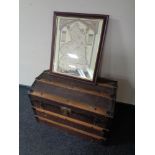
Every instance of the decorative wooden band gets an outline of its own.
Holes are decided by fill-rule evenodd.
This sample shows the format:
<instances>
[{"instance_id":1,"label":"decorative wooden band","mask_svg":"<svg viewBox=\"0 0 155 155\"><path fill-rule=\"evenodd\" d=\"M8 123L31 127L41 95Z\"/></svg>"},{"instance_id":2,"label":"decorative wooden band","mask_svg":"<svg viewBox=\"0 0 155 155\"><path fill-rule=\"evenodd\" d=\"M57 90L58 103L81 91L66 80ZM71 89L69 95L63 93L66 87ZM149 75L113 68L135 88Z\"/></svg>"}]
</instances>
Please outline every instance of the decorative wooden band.
<instances>
[{"instance_id":1,"label":"decorative wooden band","mask_svg":"<svg viewBox=\"0 0 155 155\"><path fill-rule=\"evenodd\" d=\"M36 111L43 112L44 113L55 117L58 118L71 122L84 126L88 128L91 128L98 131L102 132L103 130L106 131L110 131L108 129L97 126L86 122L75 119L70 117L66 116L56 113L39 108L35 107L34 107L32 107L36 109Z\"/></svg>"},{"instance_id":2,"label":"decorative wooden band","mask_svg":"<svg viewBox=\"0 0 155 155\"><path fill-rule=\"evenodd\" d=\"M107 140L103 137L90 133L87 132L73 127L66 125L65 125L61 123L50 120L49 119L38 116L34 116L36 117L40 120L44 122L46 122L52 125L66 129L70 131L72 131L79 134L83 135L89 138L91 138L95 140L102 141L104 141Z\"/></svg>"},{"instance_id":3,"label":"decorative wooden band","mask_svg":"<svg viewBox=\"0 0 155 155\"><path fill-rule=\"evenodd\" d=\"M97 86L105 87L109 88L113 88L111 89L116 88L117 88L117 84L116 83L118 82L111 80L109 80L107 81L111 81L113 84L110 84L106 82L107 80L106 81L104 79L104 83L102 80L103 79L105 78L98 78L100 79L101 79L101 80L97 81ZM44 72L43 75L46 75L50 77L50 79L52 79L51 75L50 71L48 70ZM60 78L58 77L54 77L56 78L60 80ZM56 76L54 75L52 75L52 76ZM42 78L41 76L40 80ZM65 78L64 76L63 78ZM115 86L114 84L115 83Z\"/></svg>"},{"instance_id":4,"label":"decorative wooden band","mask_svg":"<svg viewBox=\"0 0 155 155\"><path fill-rule=\"evenodd\" d=\"M39 91L34 91L29 95L33 95L32 96L41 98L47 100L58 103L59 104L65 106L67 106L75 108L86 111L99 115L105 117L109 117L111 118L111 116L109 116L105 110L99 107L93 107L91 106L87 103L78 102L73 100L67 99L66 98L54 95L53 94L43 93Z\"/></svg>"},{"instance_id":5,"label":"decorative wooden band","mask_svg":"<svg viewBox=\"0 0 155 155\"><path fill-rule=\"evenodd\" d=\"M107 99L112 100L112 98L109 94L101 92L100 93L96 91L88 90L89 89L80 88L72 86L66 85L62 83L54 82L43 79L39 80L37 80L37 81L48 84L59 87L72 90L74 91L78 91L84 93L97 96L106 98Z\"/></svg>"}]
</instances>

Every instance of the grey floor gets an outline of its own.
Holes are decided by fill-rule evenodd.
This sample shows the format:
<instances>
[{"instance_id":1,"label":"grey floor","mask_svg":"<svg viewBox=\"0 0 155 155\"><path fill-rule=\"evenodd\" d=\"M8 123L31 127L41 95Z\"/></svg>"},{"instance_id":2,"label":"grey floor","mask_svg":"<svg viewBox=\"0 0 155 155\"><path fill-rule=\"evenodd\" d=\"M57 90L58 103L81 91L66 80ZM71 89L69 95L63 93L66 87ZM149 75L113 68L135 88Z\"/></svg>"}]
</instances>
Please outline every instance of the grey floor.
<instances>
[{"instance_id":1,"label":"grey floor","mask_svg":"<svg viewBox=\"0 0 155 155\"><path fill-rule=\"evenodd\" d=\"M20 155L135 155L134 132L134 106L131 106L118 103L116 107L116 115L115 119L113 123L113 130L109 139L108 143L105 145L83 139L79 137L66 133L59 129L52 127L48 126L44 124L37 123L33 116L33 112L31 108L31 104L28 97L27 92L29 88L24 86L20 86L19 106L20 122L20 135L19 133L20 141Z\"/></svg>"}]
</instances>

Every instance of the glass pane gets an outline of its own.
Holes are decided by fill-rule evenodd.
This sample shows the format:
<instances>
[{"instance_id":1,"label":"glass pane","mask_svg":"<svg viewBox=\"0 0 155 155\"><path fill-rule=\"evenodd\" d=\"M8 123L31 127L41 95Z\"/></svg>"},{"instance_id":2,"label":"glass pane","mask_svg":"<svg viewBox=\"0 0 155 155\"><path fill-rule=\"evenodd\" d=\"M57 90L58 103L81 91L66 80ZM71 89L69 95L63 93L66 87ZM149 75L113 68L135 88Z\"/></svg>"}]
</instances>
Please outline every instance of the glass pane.
<instances>
[{"instance_id":1,"label":"glass pane","mask_svg":"<svg viewBox=\"0 0 155 155\"><path fill-rule=\"evenodd\" d=\"M56 21L56 38L54 48L54 59L53 72L59 73L60 74L64 74L69 76L73 76L79 78L86 79L92 81L94 73L97 56L98 52L101 33L103 23L103 19L91 19L72 17L67 17L57 16Z\"/></svg>"}]
</instances>

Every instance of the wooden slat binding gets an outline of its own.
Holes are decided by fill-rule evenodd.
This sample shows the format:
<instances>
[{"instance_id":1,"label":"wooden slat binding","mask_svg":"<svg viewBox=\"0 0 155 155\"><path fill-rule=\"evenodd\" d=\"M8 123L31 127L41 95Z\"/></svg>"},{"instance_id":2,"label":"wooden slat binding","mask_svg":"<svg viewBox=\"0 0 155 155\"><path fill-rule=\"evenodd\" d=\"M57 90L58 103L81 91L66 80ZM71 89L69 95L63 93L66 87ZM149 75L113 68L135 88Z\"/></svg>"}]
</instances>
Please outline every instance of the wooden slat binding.
<instances>
[{"instance_id":1,"label":"wooden slat binding","mask_svg":"<svg viewBox=\"0 0 155 155\"><path fill-rule=\"evenodd\" d=\"M109 116L105 110L99 107L93 107L88 105L90 104L86 103L79 102L72 100L68 99L58 96L46 93L43 93L38 91L34 91L30 93L32 94L30 95L42 98L46 100L48 100L56 102L59 104L64 105L62 106L67 106L65 105L72 107L82 110L83 110L99 115L105 117L103 116L108 117L112 118L110 117L112 116Z\"/></svg>"},{"instance_id":2,"label":"wooden slat binding","mask_svg":"<svg viewBox=\"0 0 155 155\"><path fill-rule=\"evenodd\" d=\"M101 93L94 91L82 88L74 87L75 86L66 85L62 83L58 82L60 83L56 82L54 82L43 79L39 79L41 80L37 80L37 81L48 84L59 87L72 90L74 91L78 91L84 93L97 96L102 97L107 99L112 100L112 97L106 93L100 92Z\"/></svg>"},{"instance_id":3,"label":"wooden slat binding","mask_svg":"<svg viewBox=\"0 0 155 155\"><path fill-rule=\"evenodd\" d=\"M109 88L114 88L117 86L113 86L113 85L108 83L110 81L114 81L112 80L107 80L109 81L107 82L106 83L107 79L103 78L98 78L97 81L97 85L99 86L103 86ZM52 75L51 74L48 70L47 72L44 73L47 74L49 76L54 76L56 76L52 74ZM79 83L83 84L84 82L86 85L86 82L79 81ZM67 78L65 77L61 77L62 78L67 80ZM60 79L60 77L56 77L58 79ZM91 84L93 83L88 83ZM103 83L103 81L104 81L104 82Z\"/></svg>"},{"instance_id":4,"label":"wooden slat binding","mask_svg":"<svg viewBox=\"0 0 155 155\"><path fill-rule=\"evenodd\" d=\"M96 84L99 86L112 88L117 88L109 84L101 83Z\"/></svg>"},{"instance_id":5,"label":"wooden slat binding","mask_svg":"<svg viewBox=\"0 0 155 155\"><path fill-rule=\"evenodd\" d=\"M98 117L98 119L96 116L92 116L92 113L90 113L83 111L76 109L78 108L75 108L71 107L73 108L67 107L71 109L71 114L70 112L69 117L74 119L79 120L83 122L88 122L86 123L92 124L98 126L102 128L108 129L108 123L109 118L105 118L105 117L101 119L101 118ZM59 105L61 104L58 104L53 102L45 101L44 99L39 103L35 102L35 100L32 100L32 108L34 107L41 108L45 110L60 114L61 116L62 114L61 107L64 107ZM33 96L33 99L37 97L35 97ZM40 103L42 103L41 105L40 107Z\"/></svg>"},{"instance_id":6,"label":"wooden slat binding","mask_svg":"<svg viewBox=\"0 0 155 155\"><path fill-rule=\"evenodd\" d=\"M94 134L90 133L87 132L73 127L66 125L62 124L58 122L53 121L36 115L34 116L36 117L40 120L44 122L46 122L57 127L59 127L67 130L81 135L81 136L85 136L85 137L94 139L95 140L102 141L107 140L105 138Z\"/></svg>"},{"instance_id":7,"label":"wooden slat binding","mask_svg":"<svg viewBox=\"0 0 155 155\"><path fill-rule=\"evenodd\" d=\"M98 131L102 132L103 130L106 131L110 131L108 129L97 126L89 123L85 122L75 119L62 115L60 115L60 114L45 110L40 108L34 107L36 110L37 111L42 112L49 115L59 118L63 119L64 120L68 121L81 125L85 126L89 128L91 128Z\"/></svg>"}]
</instances>

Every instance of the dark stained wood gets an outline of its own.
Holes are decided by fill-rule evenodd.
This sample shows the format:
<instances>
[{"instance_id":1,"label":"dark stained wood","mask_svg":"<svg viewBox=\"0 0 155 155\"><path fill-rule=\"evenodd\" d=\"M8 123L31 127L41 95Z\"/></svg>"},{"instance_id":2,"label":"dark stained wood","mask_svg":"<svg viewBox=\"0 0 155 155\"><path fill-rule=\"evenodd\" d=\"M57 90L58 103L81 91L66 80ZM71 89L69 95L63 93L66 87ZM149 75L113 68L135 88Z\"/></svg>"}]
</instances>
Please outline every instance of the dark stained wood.
<instances>
[{"instance_id":1,"label":"dark stained wood","mask_svg":"<svg viewBox=\"0 0 155 155\"><path fill-rule=\"evenodd\" d=\"M48 119L54 121L67 125L72 126L70 127L74 127L81 130L81 129L88 132L101 136L103 136L106 132L110 131L108 129L100 127L96 125L85 122L75 119L72 118L68 116L65 116L61 114L55 113L45 110L44 110L40 108L35 108L36 112L37 115Z\"/></svg>"},{"instance_id":2,"label":"dark stained wood","mask_svg":"<svg viewBox=\"0 0 155 155\"><path fill-rule=\"evenodd\" d=\"M38 80L42 79L46 80L50 82L64 83L64 84L74 87L81 88L89 90L95 91L100 93L103 92L110 95L111 96L113 96L115 93L115 91L117 87L117 82L112 80L108 80L103 78L98 78L97 83L94 85L93 83L89 83L81 81L78 81L78 82L72 79L69 79L63 76L64 77L58 77L54 75L52 75L48 72L50 71L48 70L46 71L35 79L39 79Z\"/></svg>"},{"instance_id":3,"label":"dark stained wood","mask_svg":"<svg viewBox=\"0 0 155 155\"><path fill-rule=\"evenodd\" d=\"M34 116L36 117L41 121L48 123L51 125L61 128L68 130L70 132L75 133L79 135L84 136L84 137L93 139L98 141L102 141L106 140L104 137L93 134L79 129L66 125L61 123L50 120L46 118L41 117L37 115L38 116Z\"/></svg>"},{"instance_id":4,"label":"dark stained wood","mask_svg":"<svg viewBox=\"0 0 155 155\"><path fill-rule=\"evenodd\" d=\"M84 111L79 110L75 108L71 108L71 112L68 116L71 118L84 122L95 125L102 128L108 130L106 131L110 130L108 128L108 122L111 122L107 119L109 118L104 118L96 117L91 114L87 113ZM33 104L33 107L32 107L34 111L36 111L35 108L39 108L52 112L62 115L61 106L57 105L59 104L54 104L53 102L47 103L40 100L40 103L32 100L35 104Z\"/></svg>"},{"instance_id":5,"label":"dark stained wood","mask_svg":"<svg viewBox=\"0 0 155 155\"><path fill-rule=\"evenodd\" d=\"M112 102L113 102L113 98L109 95L103 92L96 92L95 90L91 91L87 89L88 90L78 87L74 87L73 90L71 85L71 87L61 82L52 82L52 84L50 84L46 82L42 82L41 80L37 80L36 86L34 90L35 91L40 91L40 90L45 93L63 97L64 98L71 100L77 100L75 101L80 102L88 104L93 107L99 107L108 111L110 110Z\"/></svg>"},{"instance_id":6,"label":"dark stained wood","mask_svg":"<svg viewBox=\"0 0 155 155\"><path fill-rule=\"evenodd\" d=\"M90 124L86 122L81 121L76 119L71 118L67 116L62 115L49 111L39 108L35 108L36 110L37 111L42 112L46 114L54 116L58 118L62 118L61 119L76 123L77 124L85 126L89 128L92 128L96 130L101 131L105 130L106 131L110 131L108 129L102 128L92 124Z\"/></svg>"},{"instance_id":7,"label":"dark stained wood","mask_svg":"<svg viewBox=\"0 0 155 155\"><path fill-rule=\"evenodd\" d=\"M110 95L103 92L97 92L95 91L82 88L80 88L68 85L62 83L54 82L51 81L51 82L47 80L42 79L37 81L44 83L58 87L59 87L72 90L75 91L77 91L77 93L80 92L93 95L103 97L107 99L112 100L112 97ZM105 85L100 84L103 86Z\"/></svg>"},{"instance_id":8,"label":"dark stained wood","mask_svg":"<svg viewBox=\"0 0 155 155\"><path fill-rule=\"evenodd\" d=\"M32 108L34 112L35 117L38 122L43 122L47 124L61 128L75 134L77 134L87 138L94 139L100 141L106 140L106 136L108 135L110 127L111 121L114 115L115 100L116 98L117 82L112 80L102 78L98 78L96 85L81 81L79 82L75 81L72 79L68 81L65 77L63 78L58 77L49 73L49 69L37 77L30 90L29 95L32 104Z\"/></svg>"},{"instance_id":9,"label":"dark stained wood","mask_svg":"<svg viewBox=\"0 0 155 155\"><path fill-rule=\"evenodd\" d=\"M64 97L57 96L50 94L40 92L34 91L36 92L31 92L31 95L34 96L46 99L50 101L53 101L59 104L59 102L62 106L66 106L73 107L79 109L84 110L88 112L89 112L99 115L103 116L107 116L108 118L108 115L107 115L105 110L103 109L101 109L97 107L93 107L88 104L90 103L81 103L76 101L63 98Z\"/></svg>"}]
</instances>

